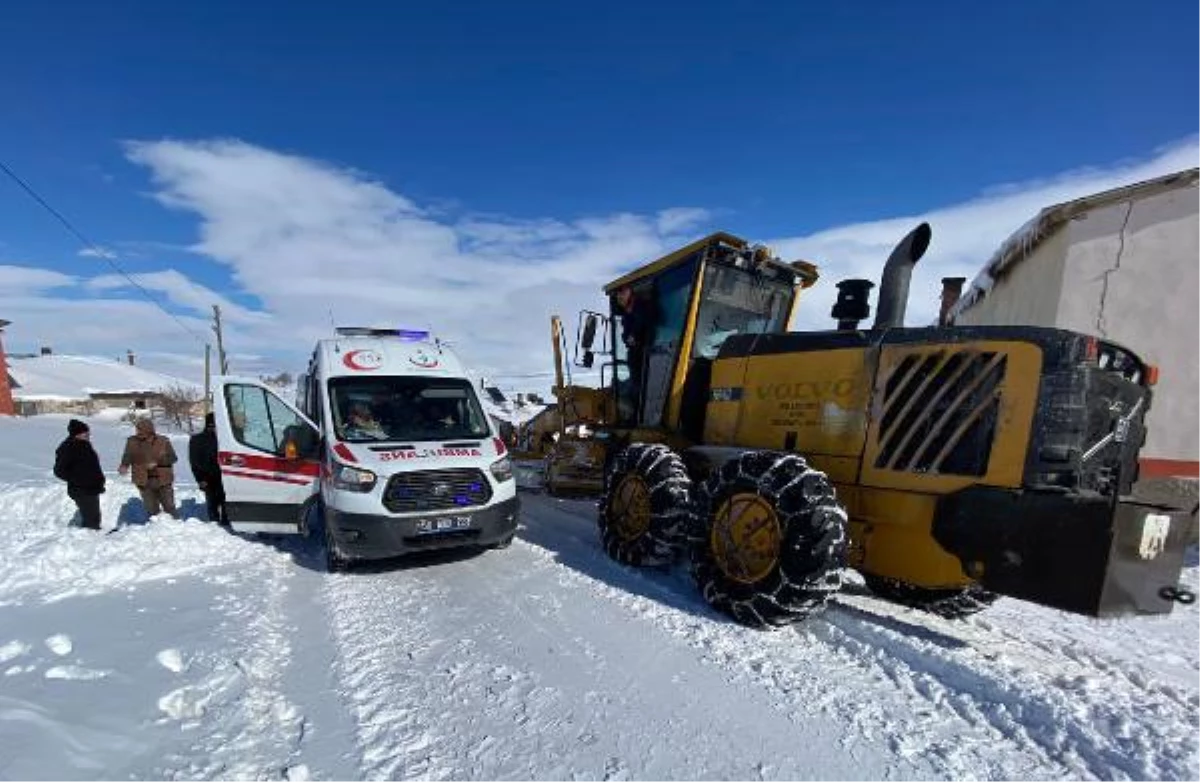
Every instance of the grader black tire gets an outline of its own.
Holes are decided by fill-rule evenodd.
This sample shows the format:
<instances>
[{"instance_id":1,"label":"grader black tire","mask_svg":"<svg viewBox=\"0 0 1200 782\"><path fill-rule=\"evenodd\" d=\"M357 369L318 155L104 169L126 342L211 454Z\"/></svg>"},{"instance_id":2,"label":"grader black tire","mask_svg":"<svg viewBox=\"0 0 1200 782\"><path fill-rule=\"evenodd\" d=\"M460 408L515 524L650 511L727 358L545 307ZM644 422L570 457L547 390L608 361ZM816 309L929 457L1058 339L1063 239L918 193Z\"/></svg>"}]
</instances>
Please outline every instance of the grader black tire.
<instances>
[{"instance_id":1,"label":"grader black tire","mask_svg":"<svg viewBox=\"0 0 1200 782\"><path fill-rule=\"evenodd\" d=\"M999 596L976 585L960 589L932 589L915 586L896 580L864 573L863 577L868 588L876 595L888 601L924 611L951 620L962 619L977 613L991 606Z\"/></svg>"},{"instance_id":2,"label":"grader black tire","mask_svg":"<svg viewBox=\"0 0 1200 782\"><path fill-rule=\"evenodd\" d=\"M598 523L601 541L605 551L613 559L624 564L640 567L669 565L677 559L686 542L687 529L692 518L692 484L680 456L663 444L632 444L618 453L609 466L599 505Z\"/></svg>"},{"instance_id":3,"label":"grader black tire","mask_svg":"<svg viewBox=\"0 0 1200 782\"><path fill-rule=\"evenodd\" d=\"M819 612L844 583L848 542L848 518L825 474L810 468L800 456L777 452L747 452L715 469L697 490L696 521L691 537L692 575L707 603L744 625L760 629L787 626ZM748 558L737 559L732 536L737 524L754 514L737 508L751 507L764 520L760 532L741 530ZM764 539L766 544L759 546L754 538Z\"/></svg>"}]
</instances>

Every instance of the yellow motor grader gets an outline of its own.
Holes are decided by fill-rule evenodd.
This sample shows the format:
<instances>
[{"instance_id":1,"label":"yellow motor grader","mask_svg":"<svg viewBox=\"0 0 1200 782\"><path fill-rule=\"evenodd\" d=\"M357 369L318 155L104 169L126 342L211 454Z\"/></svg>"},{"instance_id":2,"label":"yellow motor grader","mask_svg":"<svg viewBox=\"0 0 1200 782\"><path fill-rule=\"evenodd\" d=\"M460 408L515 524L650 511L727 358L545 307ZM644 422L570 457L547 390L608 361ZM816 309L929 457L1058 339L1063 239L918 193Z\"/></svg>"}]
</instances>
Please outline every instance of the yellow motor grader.
<instances>
[{"instance_id":1,"label":"yellow motor grader","mask_svg":"<svg viewBox=\"0 0 1200 782\"><path fill-rule=\"evenodd\" d=\"M923 223L900 241L883 268L874 323L868 327L870 280L841 281L830 331L790 332L800 293L818 281L818 268L809 262L783 262L767 249L726 233L714 233L607 284L609 313L581 312L574 361L590 368L601 355L599 389L557 384L559 399L587 399L593 430L585 449L562 436L553 450L570 448L599 491L598 536L610 557L632 566L666 566L685 556L705 601L742 623L756 627L785 626L819 611L854 568L876 595L952 618L972 614L1004 595L1088 616L1159 614L1195 597L1177 587L1187 541L1186 514L1131 499L1155 371L1130 350L1090 335L1037 326L903 326L911 271L930 243L932 229ZM554 318L556 364L562 364L560 322Z\"/></svg>"}]
</instances>

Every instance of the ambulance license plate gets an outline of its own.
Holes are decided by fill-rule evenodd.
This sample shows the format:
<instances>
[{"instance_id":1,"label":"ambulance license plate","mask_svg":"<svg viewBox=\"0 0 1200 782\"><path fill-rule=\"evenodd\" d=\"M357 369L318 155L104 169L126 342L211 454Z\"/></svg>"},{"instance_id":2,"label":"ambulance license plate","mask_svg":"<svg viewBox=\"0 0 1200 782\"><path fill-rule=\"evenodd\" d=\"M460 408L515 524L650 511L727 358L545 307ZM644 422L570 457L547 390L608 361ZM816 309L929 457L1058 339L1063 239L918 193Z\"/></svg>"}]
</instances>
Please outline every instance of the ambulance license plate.
<instances>
[{"instance_id":1,"label":"ambulance license plate","mask_svg":"<svg viewBox=\"0 0 1200 782\"><path fill-rule=\"evenodd\" d=\"M464 516L457 516L428 519L417 519L416 524L416 533L421 534L428 534L466 529L470 527L471 518Z\"/></svg>"}]
</instances>

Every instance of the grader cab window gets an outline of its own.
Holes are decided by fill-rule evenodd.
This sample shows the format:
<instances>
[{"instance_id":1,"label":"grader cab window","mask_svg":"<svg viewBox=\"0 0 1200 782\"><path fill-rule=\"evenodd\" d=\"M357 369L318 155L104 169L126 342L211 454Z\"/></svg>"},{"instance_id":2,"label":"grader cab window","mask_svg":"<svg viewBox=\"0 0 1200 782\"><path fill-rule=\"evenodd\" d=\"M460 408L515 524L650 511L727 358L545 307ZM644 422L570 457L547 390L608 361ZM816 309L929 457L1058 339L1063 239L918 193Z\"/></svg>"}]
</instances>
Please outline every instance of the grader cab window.
<instances>
[{"instance_id":1,"label":"grader cab window","mask_svg":"<svg viewBox=\"0 0 1200 782\"><path fill-rule=\"evenodd\" d=\"M790 285L745 270L713 264L706 269L701 304L698 315L692 358L714 359L726 339L735 334L758 333L778 333L784 330L791 304L792 290Z\"/></svg>"},{"instance_id":2,"label":"grader cab window","mask_svg":"<svg viewBox=\"0 0 1200 782\"><path fill-rule=\"evenodd\" d=\"M697 439L702 436L713 363L725 341L731 336L741 334L779 333L785 330L795 291L788 279L712 262L705 270L691 353L687 363L680 413L679 427L686 436Z\"/></svg>"},{"instance_id":3,"label":"grader cab window","mask_svg":"<svg viewBox=\"0 0 1200 782\"><path fill-rule=\"evenodd\" d=\"M659 426L666 411L667 400L671 395L671 383L678 360L688 314L688 304L695 285L696 261L692 260L663 273L654 283L652 306L654 323L644 357L642 371L632 367L632 377L640 379L641 402L636 421L643 426Z\"/></svg>"}]
</instances>

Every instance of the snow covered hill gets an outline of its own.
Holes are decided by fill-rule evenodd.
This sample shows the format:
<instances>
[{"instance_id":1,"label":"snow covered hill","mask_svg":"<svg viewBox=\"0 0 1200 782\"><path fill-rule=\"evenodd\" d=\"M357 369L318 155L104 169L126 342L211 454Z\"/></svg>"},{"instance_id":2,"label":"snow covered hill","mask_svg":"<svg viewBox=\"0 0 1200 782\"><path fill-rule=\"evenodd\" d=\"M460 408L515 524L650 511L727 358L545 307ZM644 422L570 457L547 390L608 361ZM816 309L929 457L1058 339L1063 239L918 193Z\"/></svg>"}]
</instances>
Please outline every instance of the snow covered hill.
<instances>
[{"instance_id":1,"label":"snow covered hill","mask_svg":"<svg viewBox=\"0 0 1200 782\"><path fill-rule=\"evenodd\" d=\"M102 504L111 535L67 527L73 508L50 473L53 449L65 432L65 417L0 421L0 777L35 779L378 779L790 779L1195 779L1199 777L1200 635L1195 604L1162 618L1097 622L1005 600L970 621L951 623L849 590L821 617L786 632L747 631L709 610L683 572L632 571L609 560L596 544L593 504L523 493L523 521L513 548L474 555L439 555L337 575L324 574L317 542L270 542L230 535L207 523L197 490L181 480L182 521L146 520L131 486L112 471L126 430L95 422L93 437L111 480ZM1185 581L1197 588L1195 549Z\"/></svg>"}]
</instances>

